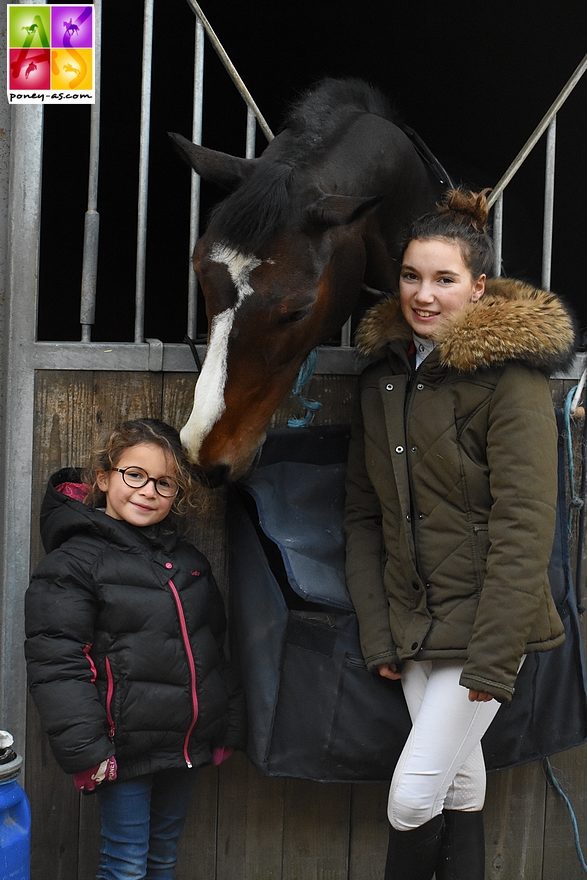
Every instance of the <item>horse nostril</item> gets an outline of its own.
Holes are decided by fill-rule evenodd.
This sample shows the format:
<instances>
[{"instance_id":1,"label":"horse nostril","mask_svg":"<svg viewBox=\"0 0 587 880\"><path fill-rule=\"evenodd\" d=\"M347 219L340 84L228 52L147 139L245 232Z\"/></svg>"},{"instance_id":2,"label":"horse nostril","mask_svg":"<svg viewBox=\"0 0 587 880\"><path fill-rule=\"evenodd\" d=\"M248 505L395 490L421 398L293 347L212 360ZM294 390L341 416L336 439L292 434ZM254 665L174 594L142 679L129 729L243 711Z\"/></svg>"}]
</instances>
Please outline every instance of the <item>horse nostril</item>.
<instances>
[{"instance_id":1,"label":"horse nostril","mask_svg":"<svg viewBox=\"0 0 587 880\"><path fill-rule=\"evenodd\" d=\"M220 464L201 472L200 477L210 488L217 488L225 482L230 469L226 464Z\"/></svg>"}]
</instances>

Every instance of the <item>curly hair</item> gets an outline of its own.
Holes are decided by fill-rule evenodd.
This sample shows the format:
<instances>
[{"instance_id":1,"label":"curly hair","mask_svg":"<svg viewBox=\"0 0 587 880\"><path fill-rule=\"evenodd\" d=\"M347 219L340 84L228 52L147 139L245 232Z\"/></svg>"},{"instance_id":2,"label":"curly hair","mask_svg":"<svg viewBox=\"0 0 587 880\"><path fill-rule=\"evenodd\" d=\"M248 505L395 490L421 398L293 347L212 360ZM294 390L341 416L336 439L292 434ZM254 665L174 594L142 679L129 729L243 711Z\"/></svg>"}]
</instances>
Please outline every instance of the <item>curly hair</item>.
<instances>
[{"instance_id":1,"label":"curly hair","mask_svg":"<svg viewBox=\"0 0 587 880\"><path fill-rule=\"evenodd\" d=\"M201 483L192 475L192 468L184 452L178 431L166 423L157 419L145 418L122 422L109 435L103 444L94 450L89 465L84 474L84 479L90 488L84 503L94 507L105 506L105 493L98 487L97 478L99 472L107 472L117 465L125 450L134 446L147 443L158 446L165 454L170 456L174 466L174 473L169 475L176 479L179 490L171 508L174 513L182 515L190 508L202 511L206 508Z\"/></svg>"},{"instance_id":2,"label":"curly hair","mask_svg":"<svg viewBox=\"0 0 587 880\"><path fill-rule=\"evenodd\" d=\"M436 207L436 211L425 214L413 221L406 231L401 244L401 258L411 240L441 239L454 242L460 247L464 263L475 278L484 273L489 276L493 273L494 257L493 241L488 230L489 207L487 200L488 188L476 193L462 188L448 189Z\"/></svg>"}]
</instances>

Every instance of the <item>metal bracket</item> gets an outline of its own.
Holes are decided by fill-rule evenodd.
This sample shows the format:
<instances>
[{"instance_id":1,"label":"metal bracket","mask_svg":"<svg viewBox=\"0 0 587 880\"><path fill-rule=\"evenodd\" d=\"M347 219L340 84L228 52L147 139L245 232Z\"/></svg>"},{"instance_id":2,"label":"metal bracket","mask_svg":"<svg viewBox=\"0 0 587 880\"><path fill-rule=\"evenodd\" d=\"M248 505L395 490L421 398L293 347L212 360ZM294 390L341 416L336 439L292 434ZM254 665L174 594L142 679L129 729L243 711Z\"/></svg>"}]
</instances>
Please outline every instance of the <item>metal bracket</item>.
<instances>
[{"instance_id":1,"label":"metal bracket","mask_svg":"<svg viewBox=\"0 0 587 880\"><path fill-rule=\"evenodd\" d=\"M162 371L163 365L163 357L164 349L162 341L154 338L148 338L144 341L149 345L148 354L148 367L149 371L159 372Z\"/></svg>"}]
</instances>

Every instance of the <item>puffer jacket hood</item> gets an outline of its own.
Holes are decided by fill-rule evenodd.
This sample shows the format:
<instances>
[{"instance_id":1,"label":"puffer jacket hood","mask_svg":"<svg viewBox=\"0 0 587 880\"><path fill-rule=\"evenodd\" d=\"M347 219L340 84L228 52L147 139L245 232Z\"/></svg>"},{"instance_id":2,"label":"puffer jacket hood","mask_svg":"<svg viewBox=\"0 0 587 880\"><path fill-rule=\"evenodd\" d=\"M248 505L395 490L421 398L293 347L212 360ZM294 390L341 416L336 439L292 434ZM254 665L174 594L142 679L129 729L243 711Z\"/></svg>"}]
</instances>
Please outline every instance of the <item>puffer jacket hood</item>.
<instances>
[{"instance_id":1,"label":"puffer jacket hood","mask_svg":"<svg viewBox=\"0 0 587 880\"><path fill-rule=\"evenodd\" d=\"M484 296L468 307L455 319L447 320L435 336L441 365L459 372L473 372L479 369L500 367L510 362L516 361L547 374L565 370L572 363L576 345L576 335L573 317L570 312L556 295L516 279L496 278L487 280ZM356 344L360 353L371 357L379 355L389 343L407 341L412 338L412 331L401 313L399 298L395 297L379 303L366 313L357 330Z\"/></svg>"}]
</instances>

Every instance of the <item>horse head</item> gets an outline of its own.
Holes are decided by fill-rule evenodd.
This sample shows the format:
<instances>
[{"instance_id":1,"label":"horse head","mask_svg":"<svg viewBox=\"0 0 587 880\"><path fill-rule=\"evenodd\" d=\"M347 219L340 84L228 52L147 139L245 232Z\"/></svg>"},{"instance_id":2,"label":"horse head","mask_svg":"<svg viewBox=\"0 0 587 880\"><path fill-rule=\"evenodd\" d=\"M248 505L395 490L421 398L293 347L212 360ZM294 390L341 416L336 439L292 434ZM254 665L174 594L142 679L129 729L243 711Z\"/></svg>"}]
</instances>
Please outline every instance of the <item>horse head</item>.
<instances>
[{"instance_id":1,"label":"horse head","mask_svg":"<svg viewBox=\"0 0 587 880\"><path fill-rule=\"evenodd\" d=\"M357 107L356 82L351 100L340 102L340 81L335 80L305 98L292 113L288 123L258 159L243 159L195 145L175 133L170 135L177 149L197 173L231 193L217 206L195 248L193 261L205 302L208 321L208 351L196 385L193 410L180 435L191 460L207 472L212 482L236 479L248 470L263 439L271 418L282 399L288 394L308 353L339 330L356 305L363 282L380 290L394 287L394 242L407 218L431 206L439 191L406 135L380 111L373 112L373 90L359 83L363 104ZM319 110L324 103L331 109L327 117Z\"/></svg>"}]
</instances>

